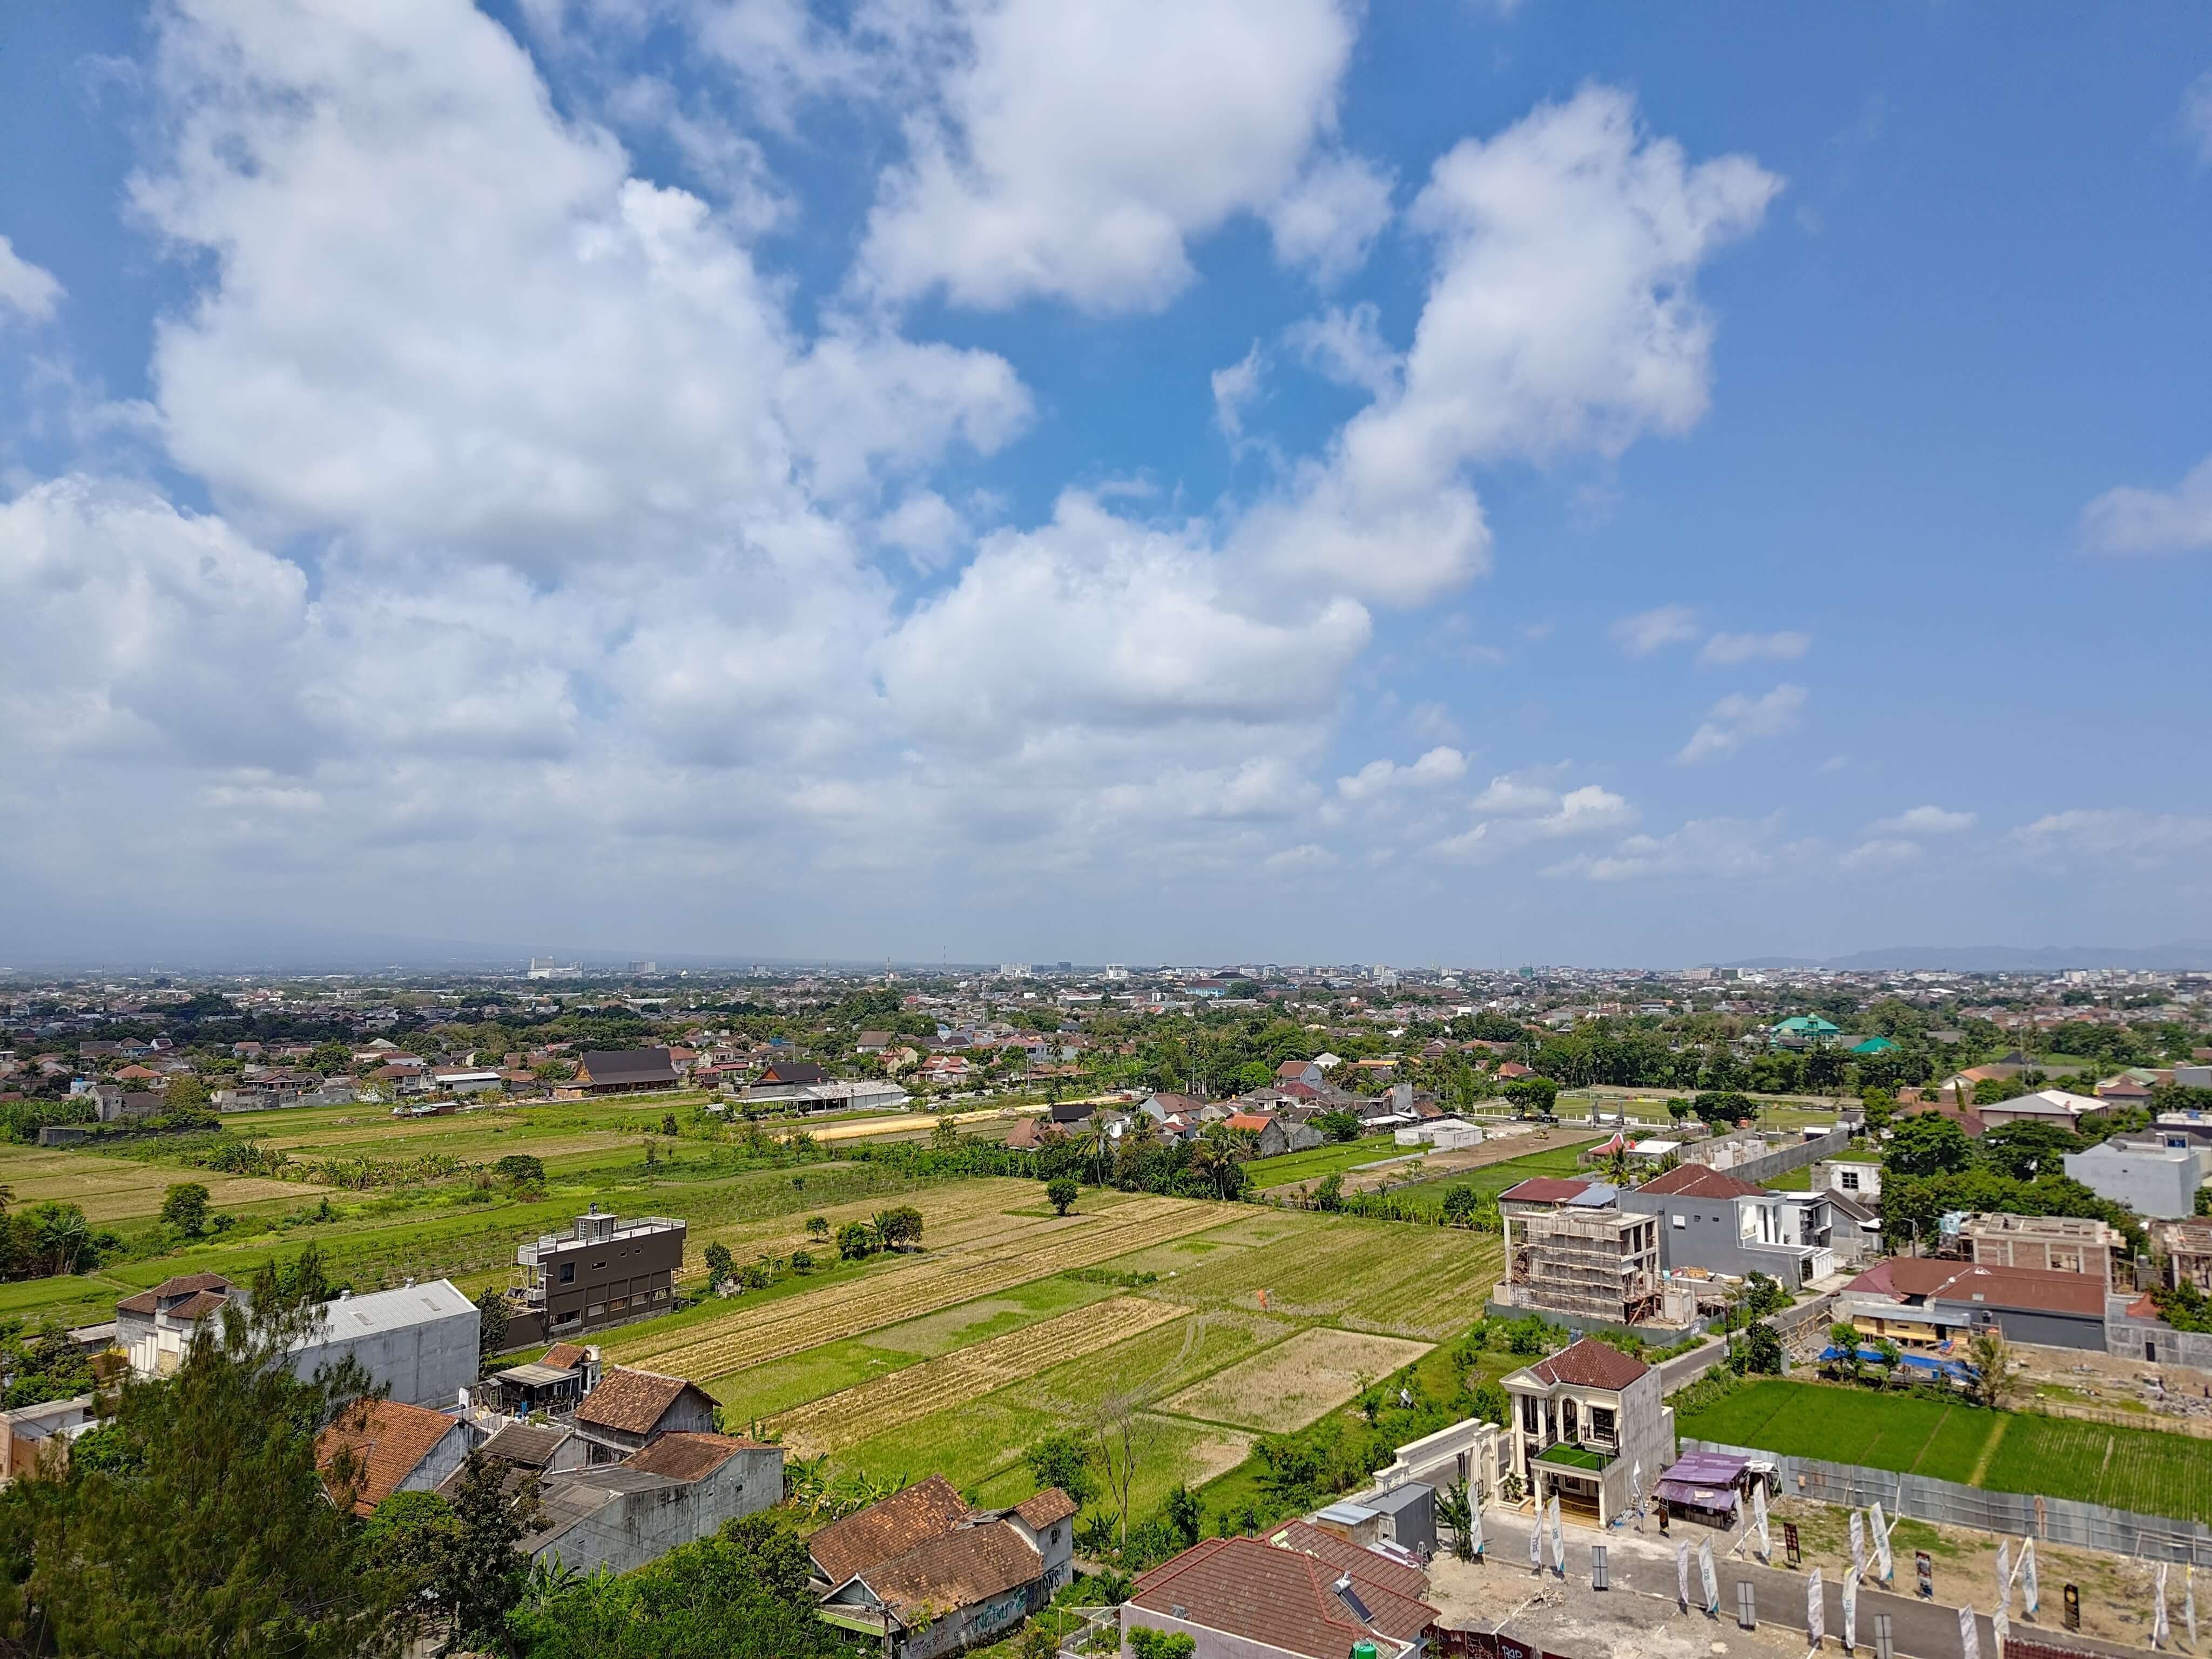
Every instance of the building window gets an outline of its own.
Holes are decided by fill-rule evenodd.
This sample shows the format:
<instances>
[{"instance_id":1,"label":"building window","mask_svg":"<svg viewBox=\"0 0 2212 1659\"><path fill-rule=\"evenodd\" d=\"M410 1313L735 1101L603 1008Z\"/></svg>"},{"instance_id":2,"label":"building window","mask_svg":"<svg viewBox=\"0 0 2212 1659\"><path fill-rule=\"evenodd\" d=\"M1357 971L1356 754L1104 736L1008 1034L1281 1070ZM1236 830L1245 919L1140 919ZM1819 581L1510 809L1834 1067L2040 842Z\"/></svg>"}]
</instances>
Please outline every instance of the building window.
<instances>
[{"instance_id":1,"label":"building window","mask_svg":"<svg viewBox=\"0 0 2212 1659\"><path fill-rule=\"evenodd\" d=\"M1856 1172L1847 1171L1841 1174L1841 1187L1843 1190L1855 1192L1859 1189L1860 1177Z\"/></svg>"},{"instance_id":2,"label":"building window","mask_svg":"<svg viewBox=\"0 0 2212 1659\"><path fill-rule=\"evenodd\" d=\"M572 1262L561 1263L559 1282L565 1285L574 1283L575 1279L575 1264Z\"/></svg>"}]
</instances>

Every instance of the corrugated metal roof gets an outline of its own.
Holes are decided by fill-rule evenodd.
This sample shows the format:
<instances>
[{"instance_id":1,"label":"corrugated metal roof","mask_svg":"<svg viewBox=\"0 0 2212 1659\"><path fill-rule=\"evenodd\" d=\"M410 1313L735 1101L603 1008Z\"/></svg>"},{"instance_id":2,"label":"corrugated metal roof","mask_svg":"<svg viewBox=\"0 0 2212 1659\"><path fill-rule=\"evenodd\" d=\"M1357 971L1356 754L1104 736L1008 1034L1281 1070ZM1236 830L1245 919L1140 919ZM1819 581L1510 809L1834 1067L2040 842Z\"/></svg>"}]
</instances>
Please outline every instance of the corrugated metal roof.
<instances>
[{"instance_id":1,"label":"corrugated metal roof","mask_svg":"<svg viewBox=\"0 0 2212 1659\"><path fill-rule=\"evenodd\" d=\"M345 1340L399 1329L445 1318L477 1313L475 1304L447 1279L438 1279L413 1285L339 1298L324 1305L324 1341Z\"/></svg>"}]
</instances>

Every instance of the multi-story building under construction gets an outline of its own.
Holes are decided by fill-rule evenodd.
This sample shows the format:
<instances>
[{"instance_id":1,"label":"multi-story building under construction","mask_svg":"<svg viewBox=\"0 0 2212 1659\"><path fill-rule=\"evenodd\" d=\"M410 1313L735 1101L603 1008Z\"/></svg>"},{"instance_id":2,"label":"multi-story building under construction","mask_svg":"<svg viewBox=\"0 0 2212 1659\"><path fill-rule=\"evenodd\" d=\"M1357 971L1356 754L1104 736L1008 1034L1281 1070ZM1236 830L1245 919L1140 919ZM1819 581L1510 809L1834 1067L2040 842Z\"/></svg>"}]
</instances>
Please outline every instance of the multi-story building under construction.
<instances>
[{"instance_id":1,"label":"multi-story building under construction","mask_svg":"<svg viewBox=\"0 0 2212 1659\"><path fill-rule=\"evenodd\" d=\"M1613 1208L1616 1190L1605 1183L1587 1179L1538 1177L1520 1183L1499 1195L1507 1274L1498 1300L1510 1307L1621 1326L1678 1321L1692 1310L1670 1309L1662 1277L1659 1218Z\"/></svg>"}]
</instances>

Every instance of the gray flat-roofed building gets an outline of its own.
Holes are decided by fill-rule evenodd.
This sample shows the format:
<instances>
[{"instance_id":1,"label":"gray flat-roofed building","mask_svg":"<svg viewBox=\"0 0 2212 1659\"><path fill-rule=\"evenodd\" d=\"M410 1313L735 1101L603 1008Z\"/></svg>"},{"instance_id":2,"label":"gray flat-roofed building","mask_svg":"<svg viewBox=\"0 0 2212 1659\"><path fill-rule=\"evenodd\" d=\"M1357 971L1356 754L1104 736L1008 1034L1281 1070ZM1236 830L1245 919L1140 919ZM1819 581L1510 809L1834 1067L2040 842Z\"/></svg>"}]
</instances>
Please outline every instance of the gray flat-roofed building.
<instances>
[{"instance_id":1,"label":"gray flat-roofed building","mask_svg":"<svg viewBox=\"0 0 2212 1659\"><path fill-rule=\"evenodd\" d=\"M2126 1206L2148 1218L2173 1219L2192 1215L2196 1192L2212 1171L2212 1149L2200 1144L2188 1131L2155 1129L2132 1136L2116 1136L2084 1152L2063 1155L2065 1173L2101 1196Z\"/></svg>"},{"instance_id":2,"label":"gray flat-roofed building","mask_svg":"<svg viewBox=\"0 0 2212 1659\"><path fill-rule=\"evenodd\" d=\"M460 1391L474 1383L478 1370L480 1315L475 1304L448 1280L441 1279L356 1296L344 1296L325 1304L319 1333L295 1350L294 1368L303 1377L351 1355L378 1383L388 1385L390 1399L416 1405L443 1407L457 1403Z\"/></svg>"}]
</instances>

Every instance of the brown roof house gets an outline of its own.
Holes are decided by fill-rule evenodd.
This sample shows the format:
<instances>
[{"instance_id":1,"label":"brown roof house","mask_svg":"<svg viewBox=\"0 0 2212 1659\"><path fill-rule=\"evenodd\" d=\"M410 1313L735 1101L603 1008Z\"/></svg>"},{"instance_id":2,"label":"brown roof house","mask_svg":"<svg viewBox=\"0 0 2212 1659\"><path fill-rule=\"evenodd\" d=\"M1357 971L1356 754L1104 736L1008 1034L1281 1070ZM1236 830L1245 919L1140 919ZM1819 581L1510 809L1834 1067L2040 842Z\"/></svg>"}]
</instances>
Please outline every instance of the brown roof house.
<instances>
[{"instance_id":1,"label":"brown roof house","mask_svg":"<svg viewBox=\"0 0 2212 1659\"><path fill-rule=\"evenodd\" d=\"M469 1432L462 1419L428 1408L386 1399L365 1401L349 1409L317 1438L317 1461L327 1480L335 1484L335 1465L342 1453L352 1453L356 1467L352 1509L364 1516L397 1492L433 1491L462 1466L470 1446Z\"/></svg>"},{"instance_id":2,"label":"brown roof house","mask_svg":"<svg viewBox=\"0 0 2212 1659\"><path fill-rule=\"evenodd\" d=\"M1076 1504L1057 1488L1050 1488L1008 1510L972 1510L942 1476L937 1474L821 1529L809 1542L823 1617L834 1625L864 1633L896 1659L933 1659L989 1641L1042 1606L1069 1576Z\"/></svg>"},{"instance_id":3,"label":"brown roof house","mask_svg":"<svg viewBox=\"0 0 2212 1659\"><path fill-rule=\"evenodd\" d=\"M711 1433L716 1429L715 1402L703 1389L686 1379L611 1365L574 1411L574 1424L579 1432L592 1443L594 1462L613 1462L644 1448L663 1435L678 1432Z\"/></svg>"},{"instance_id":4,"label":"brown roof house","mask_svg":"<svg viewBox=\"0 0 2212 1659\"><path fill-rule=\"evenodd\" d=\"M1384 1575L1248 1537L1206 1539L1139 1577L1121 1611L1123 1632L1140 1628L1191 1636L1200 1656L1234 1655L1238 1659L1341 1659L1364 1641L1381 1659L1407 1659L1425 1650L1438 1609L1403 1592L1397 1575Z\"/></svg>"},{"instance_id":5,"label":"brown roof house","mask_svg":"<svg viewBox=\"0 0 2212 1659\"><path fill-rule=\"evenodd\" d=\"M661 1048L611 1051L589 1051L579 1056L574 1079L556 1093L578 1092L593 1095L654 1091L676 1089L680 1083L669 1049Z\"/></svg>"},{"instance_id":6,"label":"brown roof house","mask_svg":"<svg viewBox=\"0 0 2212 1659\"><path fill-rule=\"evenodd\" d=\"M1513 1472L1540 1502L1557 1494L1563 1512L1604 1525L1634 1508L1640 1483L1654 1479L1675 1459L1674 1410L1664 1404L1660 1371L1596 1340L1584 1337L1558 1353L1502 1378L1511 1413L1508 1425Z\"/></svg>"},{"instance_id":7,"label":"brown roof house","mask_svg":"<svg viewBox=\"0 0 2212 1659\"><path fill-rule=\"evenodd\" d=\"M783 1498L782 1448L712 1432L665 1432L626 1461L552 1472L543 1477L540 1492L544 1521L520 1546L533 1561L589 1575L603 1567L618 1574L635 1570L680 1546L712 1534L726 1522L769 1509Z\"/></svg>"},{"instance_id":8,"label":"brown roof house","mask_svg":"<svg viewBox=\"0 0 2212 1659\"><path fill-rule=\"evenodd\" d=\"M200 1320L219 1310L242 1291L218 1273L199 1273L173 1277L149 1290L120 1300L116 1305L116 1346L125 1351L133 1371L141 1377L167 1376L178 1369Z\"/></svg>"}]
</instances>

